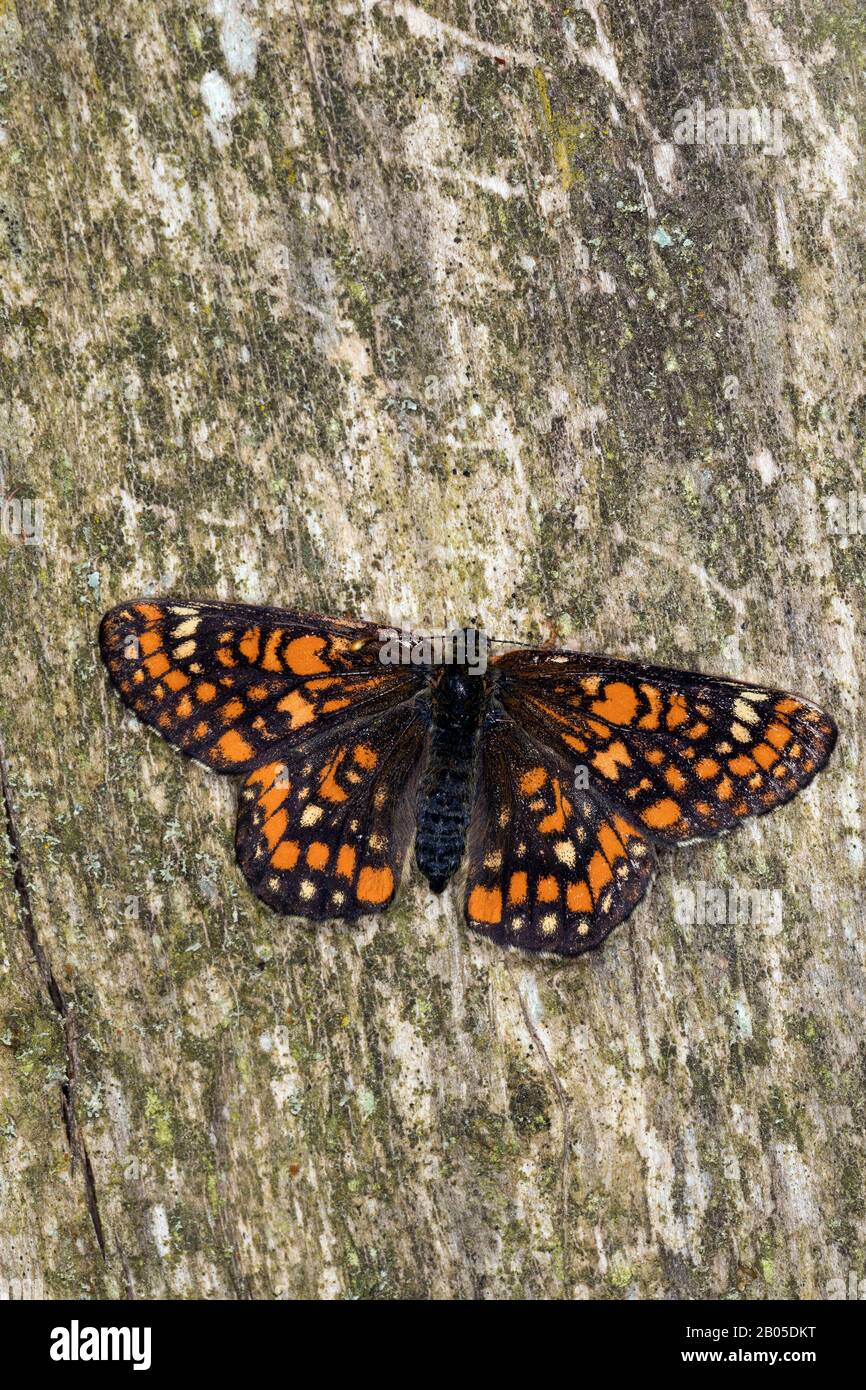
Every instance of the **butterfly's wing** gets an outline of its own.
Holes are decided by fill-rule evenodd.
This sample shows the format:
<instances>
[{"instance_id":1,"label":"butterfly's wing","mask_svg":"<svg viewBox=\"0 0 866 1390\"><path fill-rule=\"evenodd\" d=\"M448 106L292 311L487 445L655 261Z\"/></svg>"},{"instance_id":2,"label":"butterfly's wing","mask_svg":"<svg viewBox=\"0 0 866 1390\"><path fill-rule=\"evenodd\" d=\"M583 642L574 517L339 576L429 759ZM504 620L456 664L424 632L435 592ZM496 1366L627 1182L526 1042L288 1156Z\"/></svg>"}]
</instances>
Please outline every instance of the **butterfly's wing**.
<instances>
[{"instance_id":1,"label":"butterfly's wing","mask_svg":"<svg viewBox=\"0 0 866 1390\"><path fill-rule=\"evenodd\" d=\"M837 730L831 717L804 699L775 689L660 667L646 667L602 656L530 649L508 652L495 660L496 693L503 706L533 739L551 748L571 765L585 764L590 788L617 807L652 840L667 844L717 835L747 816L763 814L790 799L824 767L834 747Z\"/></svg>"},{"instance_id":2,"label":"butterfly's wing","mask_svg":"<svg viewBox=\"0 0 866 1390\"><path fill-rule=\"evenodd\" d=\"M236 837L237 859L254 892L274 910L315 919L351 918L385 909L395 894L412 828L412 796L429 720L428 703L423 699L403 704L356 728L313 738L305 748L266 763L252 772L241 789Z\"/></svg>"},{"instance_id":3,"label":"butterfly's wing","mask_svg":"<svg viewBox=\"0 0 866 1390\"><path fill-rule=\"evenodd\" d=\"M572 956L593 949L629 914L643 896L652 877L655 860L651 844L628 813L610 809L591 792L573 790L573 772L552 749L538 747L509 715L492 713L482 733L481 767L470 841L465 915L470 926L502 944Z\"/></svg>"},{"instance_id":4,"label":"butterfly's wing","mask_svg":"<svg viewBox=\"0 0 866 1390\"><path fill-rule=\"evenodd\" d=\"M335 733L354 722L368 720L412 697L423 685L423 675L409 666L383 666L378 658L381 648L377 626L242 604L150 600L117 606L103 617L100 632L101 652L112 682L134 714L186 754L225 774L244 775L324 732Z\"/></svg>"}]
</instances>

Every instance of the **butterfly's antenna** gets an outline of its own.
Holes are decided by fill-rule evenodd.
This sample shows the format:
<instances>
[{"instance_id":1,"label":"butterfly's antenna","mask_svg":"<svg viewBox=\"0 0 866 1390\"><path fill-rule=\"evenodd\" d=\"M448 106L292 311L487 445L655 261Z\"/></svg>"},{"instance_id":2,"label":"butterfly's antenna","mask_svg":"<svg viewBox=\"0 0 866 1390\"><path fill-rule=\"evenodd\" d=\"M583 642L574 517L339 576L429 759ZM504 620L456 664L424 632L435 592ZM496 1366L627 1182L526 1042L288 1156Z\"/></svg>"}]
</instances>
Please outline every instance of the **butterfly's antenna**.
<instances>
[{"instance_id":1,"label":"butterfly's antenna","mask_svg":"<svg viewBox=\"0 0 866 1390\"><path fill-rule=\"evenodd\" d=\"M523 642L512 638L503 639L487 636L487 642L491 644L503 644L511 646L515 646L532 648L538 644Z\"/></svg>"}]
</instances>

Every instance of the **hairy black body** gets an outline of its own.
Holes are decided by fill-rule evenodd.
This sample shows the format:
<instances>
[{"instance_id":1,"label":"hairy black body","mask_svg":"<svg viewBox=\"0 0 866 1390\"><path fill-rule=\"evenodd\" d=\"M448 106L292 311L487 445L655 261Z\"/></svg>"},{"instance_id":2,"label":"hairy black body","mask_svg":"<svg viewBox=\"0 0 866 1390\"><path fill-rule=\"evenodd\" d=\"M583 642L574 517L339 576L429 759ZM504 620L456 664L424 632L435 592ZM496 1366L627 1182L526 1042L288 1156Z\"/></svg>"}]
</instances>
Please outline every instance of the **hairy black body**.
<instances>
[{"instance_id":1,"label":"hairy black body","mask_svg":"<svg viewBox=\"0 0 866 1390\"><path fill-rule=\"evenodd\" d=\"M442 891L461 863L472 809L477 771L479 738L488 703L490 686L486 678L456 663L439 668L431 683L431 707L432 723L428 759L419 784L416 807L417 829L415 847L415 862L435 893Z\"/></svg>"}]
</instances>

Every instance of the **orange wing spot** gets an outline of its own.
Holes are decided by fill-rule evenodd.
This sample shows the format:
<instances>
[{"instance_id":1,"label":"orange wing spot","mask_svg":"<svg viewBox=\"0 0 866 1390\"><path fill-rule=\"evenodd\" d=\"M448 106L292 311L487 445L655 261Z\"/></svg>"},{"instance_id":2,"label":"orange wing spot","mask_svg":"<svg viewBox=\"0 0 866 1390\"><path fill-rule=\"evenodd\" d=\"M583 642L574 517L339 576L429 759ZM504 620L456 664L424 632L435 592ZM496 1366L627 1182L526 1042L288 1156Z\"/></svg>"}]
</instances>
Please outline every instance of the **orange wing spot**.
<instances>
[{"instance_id":1,"label":"orange wing spot","mask_svg":"<svg viewBox=\"0 0 866 1390\"><path fill-rule=\"evenodd\" d=\"M210 729L209 725L204 721L200 721L197 725L194 731L194 737L200 740L208 736Z\"/></svg>"},{"instance_id":2,"label":"orange wing spot","mask_svg":"<svg viewBox=\"0 0 866 1390\"><path fill-rule=\"evenodd\" d=\"M705 818L712 816L712 808L708 803L701 801L696 803L696 810Z\"/></svg>"},{"instance_id":3,"label":"orange wing spot","mask_svg":"<svg viewBox=\"0 0 866 1390\"><path fill-rule=\"evenodd\" d=\"M161 620L163 616L163 611L159 608L153 605L145 604L139 604L135 606L137 612L149 622L153 623Z\"/></svg>"},{"instance_id":4,"label":"orange wing spot","mask_svg":"<svg viewBox=\"0 0 866 1390\"><path fill-rule=\"evenodd\" d=\"M361 869L356 890L356 895L360 902L376 905L386 902L392 893L394 886L393 873L387 865L379 869L375 869L369 866L365 866Z\"/></svg>"},{"instance_id":5,"label":"orange wing spot","mask_svg":"<svg viewBox=\"0 0 866 1390\"><path fill-rule=\"evenodd\" d=\"M273 850L284 834L287 827L288 817L285 809L280 809L267 819L262 828L262 832L270 849Z\"/></svg>"},{"instance_id":6,"label":"orange wing spot","mask_svg":"<svg viewBox=\"0 0 866 1390\"><path fill-rule=\"evenodd\" d=\"M249 688L247 691L248 698L255 701L262 701L268 697L269 692L267 686L257 685Z\"/></svg>"},{"instance_id":7,"label":"orange wing spot","mask_svg":"<svg viewBox=\"0 0 866 1390\"><path fill-rule=\"evenodd\" d=\"M702 780L706 780L715 775L720 769L720 764L711 758L705 757L698 762L695 769L698 777Z\"/></svg>"},{"instance_id":8,"label":"orange wing spot","mask_svg":"<svg viewBox=\"0 0 866 1390\"><path fill-rule=\"evenodd\" d=\"M189 684L189 678L182 672L176 669L168 671L164 678L165 683L168 688L176 692L182 689Z\"/></svg>"},{"instance_id":9,"label":"orange wing spot","mask_svg":"<svg viewBox=\"0 0 866 1390\"><path fill-rule=\"evenodd\" d=\"M585 881L568 884L566 896L566 904L569 911L575 913L590 913L592 909L592 900L589 888Z\"/></svg>"},{"instance_id":10,"label":"orange wing spot","mask_svg":"<svg viewBox=\"0 0 866 1390\"><path fill-rule=\"evenodd\" d=\"M347 844L343 844L339 850L336 867L336 873L347 880L351 881L354 873L356 858L356 852L355 848Z\"/></svg>"},{"instance_id":11,"label":"orange wing spot","mask_svg":"<svg viewBox=\"0 0 866 1390\"><path fill-rule=\"evenodd\" d=\"M620 816L615 814L613 817L613 824L624 844L631 838L639 838L639 833L636 828Z\"/></svg>"},{"instance_id":12,"label":"orange wing spot","mask_svg":"<svg viewBox=\"0 0 866 1390\"><path fill-rule=\"evenodd\" d=\"M232 722L238 718L243 714L245 707L242 701L238 699L234 699L230 701L219 710L219 716L222 721L227 723Z\"/></svg>"},{"instance_id":13,"label":"orange wing spot","mask_svg":"<svg viewBox=\"0 0 866 1390\"><path fill-rule=\"evenodd\" d=\"M294 730L314 721L316 716L314 707L299 694L295 689L277 703L277 710L290 714L290 728Z\"/></svg>"},{"instance_id":14,"label":"orange wing spot","mask_svg":"<svg viewBox=\"0 0 866 1390\"><path fill-rule=\"evenodd\" d=\"M654 803L641 813L641 817L646 824L654 828L664 828L674 824L680 817L680 806L673 798L663 798Z\"/></svg>"},{"instance_id":15,"label":"orange wing spot","mask_svg":"<svg viewBox=\"0 0 866 1390\"><path fill-rule=\"evenodd\" d=\"M271 856L271 865L275 868L283 870L291 870L295 868L300 855L300 847L297 842L284 840L277 845Z\"/></svg>"},{"instance_id":16,"label":"orange wing spot","mask_svg":"<svg viewBox=\"0 0 866 1390\"><path fill-rule=\"evenodd\" d=\"M664 759L664 752L659 749L650 749L646 755L647 761L654 765L659 765Z\"/></svg>"},{"instance_id":17,"label":"orange wing spot","mask_svg":"<svg viewBox=\"0 0 866 1390\"><path fill-rule=\"evenodd\" d=\"M604 856L600 851L596 851L591 859L588 872L590 886L596 902L602 889L612 878L612 868Z\"/></svg>"},{"instance_id":18,"label":"orange wing spot","mask_svg":"<svg viewBox=\"0 0 866 1390\"><path fill-rule=\"evenodd\" d=\"M338 676L329 676L309 680L306 687L311 691L320 691L341 684L341 678Z\"/></svg>"},{"instance_id":19,"label":"orange wing spot","mask_svg":"<svg viewBox=\"0 0 866 1390\"><path fill-rule=\"evenodd\" d=\"M323 799L333 802L341 802L347 800L347 792L336 782L336 773L345 756L345 749L340 749L325 769L320 780L320 794Z\"/></svg>"},{"instance_id":20,"label":"orange wing spot","mask_svg":"<svg viewBox=\"0 0 866 1390\"><path fill-rule=\"evenodd\" d=\"M509 906L520 906L526 902L528 891L528 881L526 871L517 871L512 873L509 885L507 902Z\"/></svg>"},{"instance_id":21,"label":"orange wing spot","mask_svg":"<svg viewBox=\"0 0 866 1390\"><path fill-rule=\"evenodd\" d=\"M157 630L151 629L141 633L137 640L142 653L149 655L153 653L162 646L162 639L160 634Z\"/></svg>"},{"instance_id":22,"label":"orange wing spot","mask_svg":"<svg viewBox=\"0 0 866 1390\"><path fill-rule=\"evenodd\" d=\"M260 647L261 635L259 628L252 628L245 632L239 644L239 649L242 655L251 663L255 663L258 657Z\"/></svg>"},{"instance_id":23,"label":"orange wing spot","mask_svg":"<svg viewBox=\"0 0 866 1390\"><path fill-rule=\"evenodd\" d=\"M152 678L157 678L162 676L166 671L170 669L170 662L164 653L157 653L147 658L144 662L145 667Z\"/></svg>"},{"instance_id":24,"label":"orange wing spot","mask_svg":"<svg viewBox=\"0 0 866 1390\"><path fill-rule=\"evenodd\" d=\"M729 777L725 776L720 781L716 789L717 795L721 801L726 801L731 798L733 791L733 786Z\"/></svg>"},{"instance_id":25,"label":"orange wing spot","mask_svg":"<svg viewBox=\"0 0 866 1390\"><path fill-rule=\"evenodd\" d=\"M227 667L234 667L236 663L234 656L230 648L223 646L216 649L216 656L221 665Z\"/></svg>"},{"instance_id":26,"label":"orange wing spot","mask_svg":"<svg viewBox=\"0 0 866 1390\"><path fill-rule=\"evenodd\" d=\"M254 756L255 749L234 730L229 730L216 742L215 749L227 762L241 762Z\"/></svg>"},{"instance_id":27,"label":"orange wing spot","mask_svg":"<svg viewBox=\"0 0 866 1390\"><path fill-rule=\"evenodd\" d=\"M542 767L535 767L524 774L520 783L520 789L523 794L527 796L533 795L543 787L547 779L547 771Z\"/></svg>"},{"instance_id":28,"label":"orange wing spot","mask_svg":"<svg viewBox=\"0 0 866 1390\"><path fill-rule=\"evenodd\" d=\"M646 684L641 684L640 689L645 696L650 706L649 712L638 721L638 727L655 731L659 726L659 717L661 710L661 699L659 691L653 686Z\"/></svg>"},{"instance_id":29,"label":"orange wing spot","mask_svg":"<svg viewBox=\"0 0 866 1390\"><path fill-rule=\"evenodd\" d=\"M555 809L538 823L538 829L542 834L561 833L565 828L565 813L559 778L552 778L552 785L555 801Z\"/></svg>"},{"instance_id":30,"label":"orange wing spot","mask_svg":"<svg viewBox=\"0 0 866 1390\"><path fill-rule=\"evenodd\" d=\"M374 749L364 744L355 745L353 752L354 761L365 770L369 771L375 768L378 762L378 756Z\"/></svg>"},{"instance_id":31,"label":"orange wing spot","mask_svg":"<svg viewBox=\"0 0 866 1390\"><path fill-rule=\"evenodd\" d=\"M197 686L195 692L196 699L200 702L205 703L211 702L215 697L217 693L217 688L211 682L200 682Z\"/></svg>"},{"instance_id":32,"label":"orange wing spot","mask_svg":"<svg viewBox=\"0 0 866 1390\"><path fill-rule=\"evenodd\" d=\"M617 859L625 856L626 852L617 834L609 824L605 823L599 828L598 839L606 858L612 863Z\"/></svg>"},{"instance_id":33,"label":"orange wing spot","mask_svg":"<svg viewBox=\"0 0 866 1390\"><path fill-rule=\"evenodd\" d=\"M774 707L776 711L781 714L791 714L799 711L802 707L802 703L791 697L786 697L776 702Z\"/></svg>"},{"instance_id":34,"label":"orange wing spot","mask_svg":"<svg viewBox=\"0 0 866 1390\"><path fill-rule=\"evenodd\" d=\"M681 724L688 718L688 714L684 697L678 693L674 693L669 700L669 706L666 718L666 722L668 730L673 730Z\"/></svg>"},{"instance_id":35,"label":"orange wing spot","mask_svg":"<svg viewBox=\"0 0 866 1390\"><path fill-rule=\"evenodd\" d=\"M767 771L779 759L779 753L767 743L760 743L753 751L753 757L760 767Z\"/></svg>"},{"instance_id":36,"label":"orange wing spot","mask_svg":"<svg viewBox=\"0 0 866 1390\"><path fill-rule=\"evenodd\" d=\"M347 698L333 699L324 703L322 707L323 713L329 713L334 712L349 705L351 701Z\"/></svg>"},{"instance_id":37,"label":"orange wing spot","mask_svg":"<svg viewBox=\"0 0 866 1390\"><path fill-rule=\"evenodd\" d=\"M595 701L591 708L596 715L610 722L627 725L632 723L638 707L637 693L632 686L624 682L612 682L604 686L604 700Z\"/></svg>"},{"instance_id":38,"label":"orange wing spot","mask_svg":"<svg viewBox=\"0 0 866 1390\"><path fill-rule=\"evenodd\" d=\"M587 745L585 741L574 735L568 734L563 734L562 739L566 744L581 753L587 752Z\"/></svg>"},{"instance_id":39,"label":"orange wing spot","mask_svg":"<svg viewBox=\"0 0 866 1390\"><path fill-rule=\"evenodd\" d=\"M270 634L266 643L265 649L260 661L260 665L263 669L274 672L282 672L282 666L278 654L278 649L283 636L283 629L277 629Z\"/></svg>"},{"instance_id":40,"label":"orange wing spot","mask_svg":"<svg viewBox=\"0 0 866 1390\"><path fill-rule=\"evenodd\" d=\"M765 733L764 738L768 742L775 748L779 750L783 749L793 736L791 730L779 722L775 722L769 726Z\"/></svg>"},{"instance_id":41,"label":"orange wing spot","mask_svg":"<svg viewBox=\"0 0 866 1390\"><path fill-rule=\"evenodd\" d=\"M593 765L610 781L617 781L619 777L619 765L630 767L632 760L623 742L618 740L609 745L606 749L599 751L592 760Z\"/></svg>"},{"instance_id":42,"label":"orange wing spot","mask_svg":"<svg viewBox=\"0 0 866 1390\"><path fill-rule=\"evenodd\" d=\"M313 634L293 639L288 645L285 652L285 659L290 669L297 675L306 676L329 672L330 667L320 659L320 653L328 645L325 638Z\"/></svg>"},{"instance_id":43,"label":"orange wing spot","mask_svg":"<svg viewBox=\"0 0 866 1390\"><path fill-rule=\"evenodd\" d=\"M284 766L282 763L274 762L261 767L250 774L247 780L249 784L258 784L265 788L272 786L278 773ZM287 781L285 784L288 789L289 784Z\"/></svg>"},{"instance_id":44,"label":"orange wing spot","mask_svg":"<svg viewBox=\"0 0 866 1390\"><path fill-rule=\"evenodd\" d=\"M756 770L756 764L754 760L747 755L743 754L735 758L729 760L728 765L731 771L740 776L746 776Z\"/></svg>"},{"instance_id":45,"label":"orange wing spot","mask_svg":"<svg viewBox=\"0 0 866 1390\"><path fill-rule=\"evenodd\" d=\"M548 875L543 877L538 881L536 894L538 902L549 903L557 900L559 896L559 885L554 875Z\"/></svg>"},{"instance_id":46,"label":"orange wing spot","mask_svg":"<svg viewBox=\"0 0 866 1390\"><path fill-rule=\"evenodd\" d=\"M503 909L502 894L499 888L487 889L480 885L476 885L471 891L467 904L467 910L469 915L474 921L490 925L496 925L501 922Z\"/></svg>"},{"instance_id":47,"label":"orange wing spot","mask_svg":"<svg viewBox=\"0 0 866 1390\"><path fill-rule=\"evenodd\" d=\"M677 791L681 791L687 785L687 780L677 768L673 766L669 766L664 773L665 780L671 788Z\"/></svg>"},{"instance_id":48,"label":"orange wing spot","mask_svg":"<svg viewBox=\"0 0 866 1390\"><path fill-rule=\"evenodd\" d=\"M685 732L688 737L692 739L697 739L701 738L708 732L709 726L703 722L697 722L687 730Z\"/></svg>"},{"instance_id":49,"label":"orange wing spot","mask_svg":"<svg viewBox=\"0 0 866 1390\"><path fill-rule=\"evenodd\" d=\"M193 712L194 708L192 701L188 695L183 695L177 704L177 713L179 718L186 719L190 717Z\"/></svg>"},{"instance_id":50,"label":"orange wing spot","mask_svg":"<svg viewBox=\"0 0 866 1390\"><path fill-rule=\"evenodd\" d=\"M259 797L258 802L266 819L271 817L280 807L287 798L289 791L288 785L282 784L272 786Z\"/></svg>"},{"instance_id":51,"label":"orange wing spot","mask_svg":"<svg viewBox=\"0 0 866 1390\"><path fill-rule=\"evenodd\" d=\"M163 711L159 716L157 721L160 727L166 729L170 729L174 721L172 715L167 711Z\"/></svg>"},{"instance_id":52,"label":"orange wing spot","mask_svg":"<svg viewBox=\"0 0 866 1390\"><path fill-rule=\"evenodd\" d=\"M328 861L330 853L328 845L323 842L315 841L308 848L306 857L308 865L315 870L320 870L324 869Z\"/></svg>"},{"instance_id":53,"label":"orange wing spot","mask_svg":"<svg viewBox=\"0 0 866 1390\"><path fill-rule=\"evenodd\" d=\"M600 739L608 740L612 737L613 731L606 723L602 723L594 719L587 719L586 723L588 728L597 735Z\"/></svg>"}]
</instances>

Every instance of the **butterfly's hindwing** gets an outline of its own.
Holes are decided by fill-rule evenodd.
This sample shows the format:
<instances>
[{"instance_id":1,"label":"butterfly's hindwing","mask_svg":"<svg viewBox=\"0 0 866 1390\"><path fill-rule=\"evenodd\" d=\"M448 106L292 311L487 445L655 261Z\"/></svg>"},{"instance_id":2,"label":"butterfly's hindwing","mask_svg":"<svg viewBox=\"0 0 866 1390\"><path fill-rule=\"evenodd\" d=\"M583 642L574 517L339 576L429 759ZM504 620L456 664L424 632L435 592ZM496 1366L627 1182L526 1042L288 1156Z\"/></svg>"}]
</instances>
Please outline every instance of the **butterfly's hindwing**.
<instances>
[{"instance_id":1,"label":"butterfly's hindwing","mask_svg":"<svg viewBox=\"0 0 866 1390\"><path fill-rule=\"evenodd\" d=\"M827 763L837 735L832 719L806 700L777 690L663 668L645 667L597 656L529 651L508 653L497 661L499 699L530 736L555 749L573 765L584 764L591 786L632 818L651 839L668 844L720 834L746 816L763 814L793 797Z\"/></svg>"},{"instance_id":2,"label":"butterfly's hindwing","mask_svg":"<svg viewBox=\"0 0 866 1390\"><path fill-rule=\"evenodd\" d=\"M561 758L533 744L513 720L507 717L489 720L484 732L477 810L471 836L465 912L470 926L504 944L574 956L593 948L630 913L647 889L655 863L652 847L628 813L610 810L588 791L573 790L573 774Z\"/></svg>"},{"instance_id":3,"label":"butterfly's hindwing","mask_svg":"<svg viewBox=\"0 0 866 1390\"><path fill-rule=\"evenodd\" d=\"M383 910L391 902L397 887L411 831L411 802L420 756L429 723L427 705L421 700L405 704L369 722L358 735L320 738L302 755L272 761L252 772L241 789L236 836L237 859L254 892L276 911L315 919L348 918Z\"/></svg>"},{"instance_id":4,"label":"butterfly's hindwing","mask_svg":"<svg viewBox=\"0 0 866 1390\"><path fill-rule=\"evenodd\" d=\"M228 775L242 775L326 730L334 731L354 721L369 719L411 697L424 684L416 669L384 666L379 662L378 630L374 626L246 605L151 600L117 607L104 616L100 635L102 654L113 684L136 716L185 753Z\"/></svg>"}]
</instances>

